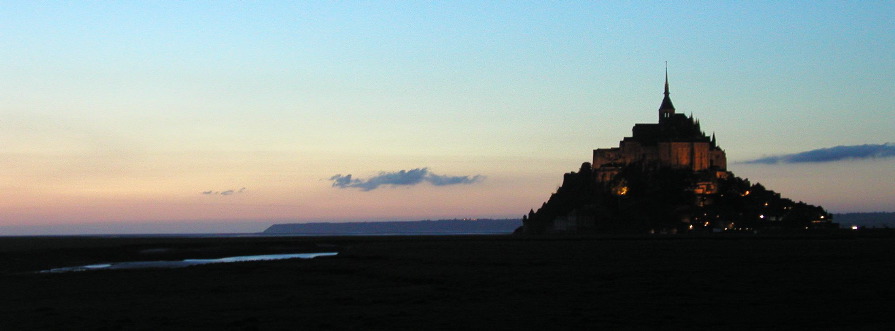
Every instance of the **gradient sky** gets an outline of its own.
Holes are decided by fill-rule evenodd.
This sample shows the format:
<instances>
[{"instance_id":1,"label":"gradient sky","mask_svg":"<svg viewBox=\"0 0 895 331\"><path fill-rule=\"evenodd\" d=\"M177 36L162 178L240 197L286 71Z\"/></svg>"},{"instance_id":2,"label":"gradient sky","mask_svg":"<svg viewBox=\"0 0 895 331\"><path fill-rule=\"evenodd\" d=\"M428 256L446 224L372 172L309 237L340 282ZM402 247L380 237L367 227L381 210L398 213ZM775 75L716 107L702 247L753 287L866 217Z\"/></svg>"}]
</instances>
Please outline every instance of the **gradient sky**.
<instances>
[{"instance_id":1,"label":"gradient sky","mask_svg":"<svg viewBox=\"0 0 895 331\"><path fill-rule=\"evenodd\" d=\"M665 60L670 74L671 96L679 112L692 113L727 152L731 171L798 201L822 205L833 212L895 211L895 157L796 164L744 164L750 159L838 146L895 143L895 2L817 2L554 2L491 1L203 2L63 2L17 1L0 3L0 197L0 230L42 227L47 234L89 224L107 224L121 232L145 226L194 222L202 232L243 231L232 224L257 224L258 232L273 222L518 217L545 201L568 172L591 160L592 149L616 146L635 123L655 123L662 96ZM335 174L367 179L385 173L424 168L439 176L481 178L467 183L437 186L434 181L366 190L332 187Z\"/></svg>"}]
</instances>

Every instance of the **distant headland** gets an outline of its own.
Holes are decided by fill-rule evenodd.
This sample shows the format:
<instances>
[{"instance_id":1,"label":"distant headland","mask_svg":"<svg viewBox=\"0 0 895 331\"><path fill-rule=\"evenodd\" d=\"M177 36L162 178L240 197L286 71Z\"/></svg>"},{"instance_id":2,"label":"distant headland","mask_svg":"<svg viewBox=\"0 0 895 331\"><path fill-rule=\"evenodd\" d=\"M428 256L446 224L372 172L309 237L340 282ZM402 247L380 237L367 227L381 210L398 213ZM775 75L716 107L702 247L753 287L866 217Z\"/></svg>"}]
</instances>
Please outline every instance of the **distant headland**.
<instances>
[{"instance_id":1,"label":"distant headland","mask_svg":"<svg viewBox=\"0 0 895 331\"><path fill-rule=\"evenodd\" d=\"M265 235L454 235L477 234L507 234L511 233L522 224L520 219L451 219L446 220L395 221L375 222L355 222L333 223L329 222L274 224L261 233Z\"/></svg>"},{"instance_id":2,"label":"distant headland","mask_svg":"<svg viewBox=\"0 0 895 331\"><path fill-rule=\"evenodd\" d=\"M668 75L666 70L664 96L658 111L658 123L634 124L632 136L622 139L618 147L597 149L593 151L592 163L584 162L579 171L565 174L562 185L537 211L533 210L523 217L523 225L515 232L527 234L562 233L655 233L797 231L834 229L839 227L832 220L832 215L821 207L787 199L757 183L737 177L727 169L726 153L718 144L714 133L709 137L702 130L698 119L677 112L670 98Z\"/></svg>"}]
</instances>

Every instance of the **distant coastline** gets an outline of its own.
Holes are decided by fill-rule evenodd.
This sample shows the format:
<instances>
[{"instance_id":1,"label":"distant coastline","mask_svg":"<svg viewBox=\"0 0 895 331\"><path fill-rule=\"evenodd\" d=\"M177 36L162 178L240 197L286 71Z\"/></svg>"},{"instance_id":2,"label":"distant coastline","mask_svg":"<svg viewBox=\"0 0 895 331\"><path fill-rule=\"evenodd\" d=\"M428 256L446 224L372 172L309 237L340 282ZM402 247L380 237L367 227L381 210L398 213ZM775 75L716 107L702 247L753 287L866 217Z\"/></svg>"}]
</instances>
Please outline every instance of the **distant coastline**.
<instances>
[{"instance_id":1,"label":"distant coastline","mask_svg":"<svg viewBox=\"0 0 895 331\"><path fill-rule=\"evenodd\" d=\"M488 219L468 220L453 219L449 220L391 221L330 223L324 222L274 224L258 234L263 235L433 235L488 234L510 234L521 225L521 219ZM838 223L842 229L847 229L854 225L863 228L895 228L895 212L869 212L867 213L848 213L834 214L834 222Z\"/></svg>"},{"instance_id":2,"label":"distant coastline","mask_svg":"<svg viewBox=\"0 0 895 331\"><path fill-rule=\"evenodd\" d=\"M509 234L522 225L521 219L484 219L468 220L452 219L447 220L394 221L372 222L322 223L324 222L275 224L263 231L261 235L412 235L491 234Z\"/></svg>"},{"instance_id":3,"label":"distant coastline","mask_svg":"<svg viewBox=\"0 0 895 331\"><path fill-rule=\"evenodd\" d=\"M860 213L849 213L833 214L833 220L840 225L840 228L848 228L852 226L856 226L870 228L895 228L895 212L864 212Z\"/></svg>"},{"instance_id":4,"label":"distant coastline","mask_svg":"<svg viewBox=\"0 0 895 331\"><path fill-rule=\"evenodd\" d=\"M522 224L520 219L491 219L463 220L455 219L451 220L388 221L332 223L321 222L305 223L286 223L267 225L257 221L249 222L224 222L224 226L216 226L212 221L190 222L139 223L137 228L126 228L124 223L73 224L62 226L0 226L0 237L19 236L93 236L116 237L239 237L295 235L428 235L493 234L506 234L511 233ZM848 229L854 226L865 228L895 228L895 212L860 212L856 213L833 213L833 221L839 224L841 229Z\"/></svg>"}]
</instances>

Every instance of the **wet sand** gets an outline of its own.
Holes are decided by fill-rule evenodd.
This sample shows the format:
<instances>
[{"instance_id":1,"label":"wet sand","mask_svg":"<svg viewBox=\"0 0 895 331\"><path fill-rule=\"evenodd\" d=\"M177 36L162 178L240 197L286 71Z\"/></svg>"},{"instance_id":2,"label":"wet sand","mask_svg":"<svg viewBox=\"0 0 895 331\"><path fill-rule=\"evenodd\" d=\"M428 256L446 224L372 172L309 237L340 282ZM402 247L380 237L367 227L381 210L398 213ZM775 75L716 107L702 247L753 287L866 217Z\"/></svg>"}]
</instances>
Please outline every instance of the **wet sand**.
<instances>
[{"instance_id":1,"label":"wet sand","mask_svg":"<svg viewBox=\"0 0 895 331\"><path fill-rule=\"evenodd\" d=\"M695 329L743 328L754 329L890 329L894 324L890 306L895 297L892 276L895 272L895 239L888 237L790 237L720 236L700 238L677 236L643 236L532 238L506 236L424 237L125 238L62 237L58 238L0 238L0 325L5 329L467 329ZM211 258L242 255L317 252L339 250L339 256L311 259L204 265L177 269L112 270L51 274L35 274L37 270L109 262Z\"/></svg>"}]
</instances>

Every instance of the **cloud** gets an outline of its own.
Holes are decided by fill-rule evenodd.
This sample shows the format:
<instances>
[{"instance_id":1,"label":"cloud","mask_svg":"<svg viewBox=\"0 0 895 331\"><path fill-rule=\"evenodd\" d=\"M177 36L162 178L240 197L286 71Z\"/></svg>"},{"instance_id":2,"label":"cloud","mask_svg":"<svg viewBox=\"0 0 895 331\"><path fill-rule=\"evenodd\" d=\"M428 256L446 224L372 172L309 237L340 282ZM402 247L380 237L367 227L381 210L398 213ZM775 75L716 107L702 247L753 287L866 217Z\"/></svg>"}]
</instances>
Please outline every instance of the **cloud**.
<instances>
[{"instance_id":1,"label":"cloud","mask_svg":"<svg viewBox=\"0 0 895 331\"><path fill-rule=\"evenodd\" d=\"M470 176L454 176L438 175L431 172L426 168L418 168L409 170L402 170L395 172L382 172L378 175L367 179L359 179L353 178L351 174L345 175L337 174L328 179L333 181L332 187L341 188L358 188L362 191L370 191L378 188L383 185L400 186L410 186L425 183L429 183L436 186L442 186L464 184L470 184L482 181L485 177L480 175Z\"/></svg>"},{"instance_id":2,"label":"cloud","mask_svg":"<svg viewBox=\"0 0 895 331\"><path fill-rule=\"evenodd\" d=\"M799 153L765 157L743 162L747 164L766 164L789 163L809 163L832 162L853 159L867 159L895 157L895 144L889 143L883 144L871 144L847 146L838 146L830 148L817 149Z\"/></svg>"},{"instance_id":3,"label":"cloud","mask_svg":"<svg viewBox=\"0 0 895 331\"><path fill-rule=\"evenodd\" d=\"M246 189L247 188L243 187L238 190L231 189L222 191L212 191L214 190L205 191L201 192L201 194L206 195L216 195L227 196L235 194L243 193Z\"/></svg>"},{"instance_id":4,"label":"cloud","mask_svg":"<svg viewBox=\"0 0 895 331\"><path fill-rule=\"evenodd\" d=\"M447 176L431 174L426 178L430 183L436 186L441 186L461 184L471 184L483 180L484 176L479 175L471 176Z\"/></svg>"}]
</instances>

